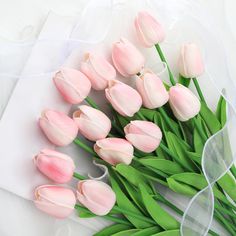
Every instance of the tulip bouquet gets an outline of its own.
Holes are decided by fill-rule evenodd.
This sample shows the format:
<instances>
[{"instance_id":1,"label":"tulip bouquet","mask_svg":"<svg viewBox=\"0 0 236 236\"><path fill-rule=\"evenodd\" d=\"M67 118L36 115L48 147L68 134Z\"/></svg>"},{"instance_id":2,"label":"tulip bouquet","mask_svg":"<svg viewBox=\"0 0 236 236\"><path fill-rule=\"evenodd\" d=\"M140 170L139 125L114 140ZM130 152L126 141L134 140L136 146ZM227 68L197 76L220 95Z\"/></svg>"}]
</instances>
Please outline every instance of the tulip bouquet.
<instances>
[{"instance_id":1,"label":"tulip bouquet","mask_svg":"<svg viewBox=\"0 0 236 236\"><path fill-rule=\"evenodd\" d=\"M190 43L182 46L178 64L180 76L175 78L168 65L160 46L165 37L162 25L151 15L147 12L140 12L135 20L135 26L139 40L146 47L155 47L161 60L168 70L170 84L165 83L155 74L145 66L145 59L135 46L126 39L122 38L119 42L114 43L112 50L112 58L115 68L102 56L91 53L86 54L80 70L63 67L55 75L53 79L56 87L66 101L70 104L78 104L85 100L88 105L80 105L71 118L62 112L53 110L44 110L38 124L43 132L50 141L57 146L66 146L73 142L83 149L87 151L96 162L106 166L109 172L108 183L87 177L75 172L75 166L72 158L64 154L53 150L43 149L34 159L36 165L41 172L57 184L67 184L73 177L79 179L76 194L71 188L55 185L44 185L35 189L35 204L38 209L58 218L64 218L69 216L75 208L81 218L100 216L115 223L94 235L99 236L137 235L175 236L180 235L180 223L166 208L170 208L177 214L184 214L181 210L159 193L156 183L160 184L180 194L187 196L193 196L208 185L202 171L201 158L204 146L208 138L220 130L225 125L227 118L226 101L221 96L215 113L207 105L198 83L197 77L204 73L204 65L197 45ZM213 188L215 199L215 219L232 235L236 235L236 205L236 171L234 167L222 177ZM105 95L109 103L112 114L110 119L89 96L91 88L98 90L105 90ZM135 77L136 88L131 87L124 83L116 80L116 69L124 78ZM198 97L188 88L191 81L195 85ZM77 137L78 132L92 144L87 144ZM210 235L220 235L210 230Z\"/></svg>"}]
</instances>

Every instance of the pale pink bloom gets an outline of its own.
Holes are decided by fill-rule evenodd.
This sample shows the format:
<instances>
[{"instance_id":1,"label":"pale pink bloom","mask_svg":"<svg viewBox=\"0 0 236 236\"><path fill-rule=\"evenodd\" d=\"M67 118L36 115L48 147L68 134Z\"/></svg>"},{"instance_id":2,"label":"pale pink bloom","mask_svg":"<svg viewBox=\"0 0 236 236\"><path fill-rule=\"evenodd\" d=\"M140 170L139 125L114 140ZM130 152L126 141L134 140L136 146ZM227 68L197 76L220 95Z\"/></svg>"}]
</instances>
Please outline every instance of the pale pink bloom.
<instances>
[{"instance_id":1,"label":"pale pink bloom","mask_svg":"<svg viewBox=\"0 0 236 236\"><path fill-rule=\"evenodd\" d=\"M168 102L169 96L169 95L162 81L158 76L153 73L149 72L145 72L142 76L138 77L136 81L136 87L142 98L143 104L146 107L150 109L154 109L160 107L161 107L166 103Z\"/></svg>"},{"instance_id":2,"label":"pale pink bloom","mask_svg":"<svg viewBox=\"0 0 236 236\"><path fill-rule=\"evenodd\" d=\"M70 181L73 175L75 167L75 165L71 157L65 154L52 150L47 149L43 149L39 154L34 157L34 160L35 164L40 171L49 178L55 182L60 183L66 183Z\"/></svg>"},{"instance_id":3,"label":"pale pink bloom","mask_svg":"<svg viewBox=\"0 0 236 236\"><path fill-rule=\"evenodd\" d=\"M87 97L90 92L91 88L91 84L89 80L84 74L77 70L71 68L65 67L64 66L61 70L56 73L53 79L56 86L59 91L64 99L69 103L73 104L77 104L81 102Z\"/></svg>"},{"instance_id":4,"label":"pale pink bloom","mask_svg":"<svg viewBox=\"0 0 236 236\"><path fill-rule=\"evenodd\" d=\"M142 104L142 99L138 92L136 90L129 86L119 81L115 80L110 80L112 81L109 81L108 87L105 91L105 93L106 97L116 111L122 115L131 117L137 112L138 112Z\"/></svg>"},{"instance_id":5,"label":"pale pink bloom","mask_svg":"<svg viewBox=\"0 0 236 236\"><path fill-rule=\"evenodd\" d=\"M134 149L133 148L133 147L129 142L124 139L119 138L115 138L111 137L113 138L109 138L98 140L94 146L94 149L97 154L105 161L111 164L112 165L116 165L120 163L123 163L128 165L132 162Z\"/></svg>"},{"instance_id":6,"label":"pale pink bloom","mask_svg":"<svg viewBox=\"0 0 236 236\"><path fill-rule=\"evenodd\" d=\"M116 200L116 196L114 192L110 186L103 182L94 180L84 180L78 182L77 191L77 198L80 203L87 208L92 212L97 215L102 216L108 214L111 210L115 204Z\"/></svg>"},{"instance_id":7,"label":"pale pink bloom","mask_svg":"<svg viewBox=\"0 0 236 236\"><path fill-rule=\"evenodd\" d=\"M179 66L179 70L180 74L186 78L193 78L201 75L204 71L204 65L200 50L196 44L192 43L187 43L189 44L184 44L181 48L178 64Z\"/></svg>"},{"instance_id":8,"label":"pale pink bloom","mask_svg":"<svg viewBox=\"0 0 236 236\"><path fill-rule=\"evenodd\" d=\"M105 138L109 133L111 129L111 122L109 118L102 112L99 110L86 105L81 105L83 106L79 106L79 109L73 113L73 118L79 128L79 131L83 136L92 141L97 141L97 140Z\"/></svg>"},{"instance_id":9,"label":"pale pink bloom","mask_svg":"<svg viewBox=\"0 0 236 236\"><path fill-rule=\"evenodd\" d=\"M58 111L50 110L46 110L44 111L43 111L40 119L39 120L39 125L42 130L48 139L54 144L58 146L65 146L71 143L76 137L78 132L78 128L75 122L70 117L63 113Z\"/></svg>"},{"instance_id":10,"label":"pale pink bloom","mask_svg":"<svg viewBox=\"0 0 236 236\"><path fill-rule=\"evenodd\" d=\"M135 120L136 121L132 121L127 125L126 125L124 129L126 138L133 146L142 151L148 153L152 152L157 149L161 141L162 137L162 133L159 127L155 124L151 122L147 121Z\"/></svg>"},{"instance_id":11,"label":"pale pink bloom","mask_svg":"<svg viewBox=\"0 0 236 236\"><path fill-rule=\"evenodd\" d=\"M67 217L73 212L75 204L76 204L76 198L74 192L70 189L61 186L49 185L43 185L35 189L35 198L34 202L37 208L46 213L57 218L62 219Z\"/></svg>"},{"instance_id":12,"label":"pale pink bloom","mask_svg":"<svg viewBox=\"0 0 236 236\"><path fill-rule=\"evenodd\" d=\"M162 42L163 41L165 37L165 33L163 28L161 24L149 13L145 11L140 11L142 12L139 12L135 20L135 26L138 37L143 46L147 47L151 47L158 43Z\"/></svg>"},{"instance_id":13,"label":"pale pink bloom","mask_svg":"<svg viewBox=\"0 0 236 236\"><path fill-rule=\"evenodd\" d=\"M89 79L92 85L92 88L96 90L103 90L107 87L108 83L109 80L114 79L115 79L116 75L116 72L113 66L102 56L94 54L88 53L86 53L85 56L84 60L81 65L81 70Z\"/></svg>"},{"instance_id":14,"label":"pale pink bloom","mask_svg":"<svg viewBox=\"0 0 236 236\"><path fill-rule=\"evenodd\" d=\"M171 87L169 91L169 103L172 110L176 118L181 121L186 121L192 118L198 114L200 110L200 106L201 106L199 99L193 94L191 90L180 84Z\"/></svg>"},{"instance_id":15,"label":"pale pink bloom","mask_svg":"<svg viewBox=\"0 0 236 236\"><path fill-rule=\"evenodd\" d=\"M113 62L116 68L119 72L119 73L125 77L129 77L134 75L138 73L142 70L144 66L145 60L143 56L135 46L126 39L121 37L120 41L113 44L112 52L112 56Z\"/></svg>"}]
</instances>

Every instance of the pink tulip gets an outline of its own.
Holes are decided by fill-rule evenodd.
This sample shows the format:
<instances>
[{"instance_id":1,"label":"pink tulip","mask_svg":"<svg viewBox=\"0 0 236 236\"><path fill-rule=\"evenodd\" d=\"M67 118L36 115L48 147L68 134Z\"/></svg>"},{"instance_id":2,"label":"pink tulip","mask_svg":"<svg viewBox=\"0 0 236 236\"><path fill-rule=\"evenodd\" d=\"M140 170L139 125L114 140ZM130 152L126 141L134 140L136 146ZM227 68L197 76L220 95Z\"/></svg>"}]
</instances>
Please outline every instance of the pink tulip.
<instances>
[{"instance_id":1,"label":"pink tulip","mask_svg":"<svg viewBox=\"0 0 236 236\"><path fill-rule=\"evenodd\" d=\"M118 138L105 138L107 139L102 139L97 141L94 147L95 152L105 161L111 164L112 165L116 165L120 163L123 163L128 165L132 162L133 156L133 147L129 142L124 139Z\"/></svg>"},{"instance_id":2,"label":"pink tulip","mask_svg":"<svg viewBox=\"0 0 236 236\"><path fill-rule=\"evenodd\" d=\"M108 83L109 80L114 79L115 79L116 75L116 72L113 66L102 56L101 56L94 54L88 53L85 55L85 59L82 63L81 66L81 70L89 79L92 85L93 89L98 90L103 90L107 87Z\"/></svg>"},{"instance_id":3,"label":"pink tulip","mask_svg":"<svg viewBox=\"0 0 236 236\"><path fill-rule=\"evenodd\" d=\"M144 106L150 109L154 109L163 106L168 101L169 97L168 93L163 83L159 77L154 74L150 72L146 72L136 80L136 87L142 98Z\"/></svg>"},{"instance_id":4,"label":"pink tulip","mask_svg":"<svg viewBox=\"0 0 236 236\"><path fill-rule=\"evenodd\" d=\"M79 110L75 111L73 115L73 119L77 124L79 128L79 131L83 136L92 141L97 141L97 140L105 138L109 133L111 129L111 122L109 118L102 112L97 109L84 105L80 106L79 105Z\"/></svg>"},{"instance_id":5,"label":"pink tulip","mask_svg":"<svg viewBox=\"0 0 236 236\"><path fill-rule=\"evenodd\" d=\"M186 78L193 78L201 75L204 71L204 66L200 51L196 44L192 43L187 43L189 44L184 44L181 48L181 50L178 65L179 63L179 68L180 74Z\"/></svg>"},{"instance_id":6,"label":"pink tulip","mask_svg":"<svg viewBox=\"0 0 236 236\"><path fill-rule=\"evenodd\" d=\"M39 120L39 125L42 130L48 139L54 144L58 146L65 146L71 143L76 137L78 132L78 128L75 122L69 117L65 114L61 112L52 110L44 110L41 117Z\"/></svg>"},{"instance_id":7,"label":"pink tulip","mask_svg":"<svg viewBox=\"0 0 236 236\"><path fill-rule=\"evenodd\" d=\"M171 87L169 91L169 102L172 110L176 118L181 121L186 121L192 118L199 113L201 104L200 103L199 99L193 94L191 90L180 84Z\"/></svg>"},{"instance_id":8,"label":"pink tulip","mask_svg":"<svg viewBox=\"0 0 236 236\"><path fill-rule=\"evenodd\" d=\"M53 79L56 86L59 91L65 100L69 103L73 104L77 104L81 102L87 97L90 92L91 86L91 84L89 80L84 74L77 70L70 68L63 67L60 71L56 73Z\"/></svg>"},{"instance_id":9,"label":"pink tulip","mask_svg":"<svg viewBox=\"0 0 236 236\"><path fill-rule=\"evenodd\" d=\"M49 185L44 185L37 188L36 187L35 194L35 198L34 202L37 208L46 213L57 218L62 219L67 217L73 212L76 201L76 199L75 195L72 190L61 186Z\"/></svg>"},{"instance_id":10,"label":"pink tulip","mask_svg":"<svg viewBox=\"0 0 236 236\"><path fill-rule=\"evenodd\" d=\"M79 181L77 191L77 197L78 201L92 212L97 215L102 216L108 214L111 210L115 204L116 200L116 196L114 192L110 186L103 182L94 180L85 180L83 181Z\"/></svg>"},{"instance_id":11,"label":"pink tulip","mask_svg":"<svg viewBox=\"0 0 236 236\"><path fill-rule=\"evenodd\" d=\"M136 90L129 86L119 81L115 80L110 80L112 81L109 81L108 87L105 91L105 93L106 97L116 111L122 115L131 117L137 112L138 112L142 104L142 99L138 92Z\"/></svg>"},{"instance_id":12,"label":"pink tulip","mask_svg":"<svg viewBox=\"0 0 236 236\"><path fill-rule=\"evenodd\" d=\"M34 160L37 167L42 173L52 180L58 183L66 183L70 181L73 175L75 167L74 163L72 159L72 158L65 154L52 150L47 149L43 149L37 156L35 156Z\"/></svg>"},{"instance_id":13,"label":"pink tulip","mask_svg":"<svg viewBox=\"0 0 236 236\"><path fill-rule=\"evenodd\" d=\"M139 12L135 20L135 26L138 37L141 43L146 47L151 47L158 43L162 42L163 41L165 37L165 33L163 28L161 24L149 13L145 11L140 11L142 12Z\"/></svg>"},{"instance_id":14,"label":"pink tulip","mask_svg":"<svg viewBox=\"0 0 236 236\"><path fill-rule=\"evenodd\" d=\"M145 60L143 56L134 45L130 43L127 39L121 38L119 42L114 43L112 51L112 56L113 62L116 68L120 73L122 75L125 77L129 77L134 75L138 73L142 70L144 66Z\"/></svg>"},{"instance_id":15,"label":"pink tulip","mask_svg":"<svg viewBox=\"0 0 236 236\"><path fill-rule=\"evenodd\" d=\"M133 146L142 151L148 153L152 152L157 149L161 141L162 137L162 133L160 129L157 125L153 123L148 121L144 121L136 120L137 121L132 121L127 125L126 125L124 129L126 138Z\"/></svg>"}]
</instances>

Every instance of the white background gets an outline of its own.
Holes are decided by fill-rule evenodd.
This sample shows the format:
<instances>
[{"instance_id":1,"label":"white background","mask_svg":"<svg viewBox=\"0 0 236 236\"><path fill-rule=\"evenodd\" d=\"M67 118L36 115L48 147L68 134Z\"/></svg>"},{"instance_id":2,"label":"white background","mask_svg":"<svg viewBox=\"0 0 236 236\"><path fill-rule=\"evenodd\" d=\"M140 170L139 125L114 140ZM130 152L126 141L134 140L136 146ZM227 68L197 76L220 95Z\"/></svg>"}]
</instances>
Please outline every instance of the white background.
<instances>
[{"instance_id":1,"label":"white background","mask_svg":"<svg viewBox=\"0 0 236 236\"><path fill-rule=\"evenodd\" d=\"M92 225L86 220L86 226L70 220L60 221L55 220L37 211L31 203L15 195L4 190L0 190L0 235L3 236L7 235L11 236L15 235L20 236L45 236L62 235L66 236L77 235L85 236L90 235L100 227L105 224L103 221L99 221L99 227L97 228L96 224ZM13 41L30 40L35 38L43 24L45 18L51 9L61 15L79 15L88 1L82 0L59 1L53 0L7 0L9 1L0 0L0 39L4 41ZM234 0L219 1L211 0L205 0L203 4L206 8L210 9L211 14L217 16L219 20L216 25L220 23L223 18L227 20L229 27L225 29L227 33L231 32L234 38L236 35L236 30L235 26L236 18L235 12L236 8L236 4ZM228 56L231 62L236 62L235 44L229 44ZM236 71L236 67L232 67L232 69ZM227 36L224 40L227 41ZM0 157L1 158L8 158L6 157Z\"/></svg>"}]
</instances>

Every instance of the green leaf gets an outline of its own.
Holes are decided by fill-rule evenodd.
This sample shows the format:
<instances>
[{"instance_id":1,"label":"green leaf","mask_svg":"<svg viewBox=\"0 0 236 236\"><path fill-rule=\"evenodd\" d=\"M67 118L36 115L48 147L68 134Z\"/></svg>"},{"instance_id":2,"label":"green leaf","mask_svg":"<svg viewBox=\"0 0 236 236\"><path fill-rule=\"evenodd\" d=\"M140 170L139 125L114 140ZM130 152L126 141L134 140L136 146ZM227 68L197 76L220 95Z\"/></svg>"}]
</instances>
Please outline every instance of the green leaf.
<instances>
[{"instance_id":1,"label":"green leaf","mask_svg":"<svg viewBox=\"0 0 236 236\"><path fill-rule=\"evenodd\" d=\"M195 152L191 152L187 151L188 157L191 159L195 162L199 164L200 166L201 164L201 154Z\"/></svg>"},{"instance_id":2,"label":"green leaf","mask_svg":"<svg viewBox=\"0 0 236 236\"><path fill-rule=\"evenodd\" d=\"M131 226L119 224L114 224L112 225L107 227L103 229L99 232L93 235L94 236L109 236L119 232L122 231L126 230L131 228Z\"/></svg>"},{"instance_id":3,"label":"green leaf","mask_svg":"<svg viewBox=\"0 0 236 236\"><path fill-rule=\"evenodd\" d=\"M197 128L195 127L193 131L193 141L195 153L196 152L200 154L202 153L205 143L206 140L203 140L200 134L199 133ZM197 116L196 119L196 125L197 125L200 127L198 128L203 130L202 124L200 118L201 120L200 116Z\"/></svg>"},{"instance_id":4,"label":"green leaf","mask_svg":"<svg viewBox=\"0 0 236 236\"><path fill-rule=\"evenodd\" d=\"M185 86L185 87L189 87L189 85L191 81L191 79L190 78L186 78L179 74L179 76L178 83L179 83Z\"/></svg>"},{"instance_id":5,"label":"green leaf","mask_svg":"<svg viewBox=\"0 0 236 236\"><path fill-rule=\"evenodd\" d=\"M161 184L165 186L167 186L166 179L167 178L163 178L160 174L159 176L159 173L155 172L152 170L145 167L139 167L139 169L143 176L148 179L152 181L154 181ZM153 191L152 192L153 194Z\"/></svg>"},{"instance_id":6,"label":"green leaf","mask_svg":"<svg viewBox=\"0 0 236 236\"><path fill-rule=\"evenodd\" d=\"M172 161L161 159L153 158L150 158L146 159L140 159L139 162L146 166L153 167L155 169L160 170L165 173L170 174L170 175L184 172L183 168L178 164Z\"/></svg>"},{"instance_id":7,"label":"green leaf","mask_svg":"<svg viewBox=\"0 0 236 236\"><path fill-rule=\"evenodd\" d=\"M236 181L233 175L229 172L227 173L219 180L218 181L219 184L223 189L230 197L233 201L236 201Z\"/></svg>"},{"instance_id":8,"label":"green leaf","mask_svg":"<svg viewBox=\"0 0 236 236\"><path fill-rule=\"evenodd\" d=\"M140 183L139 187L143 202L146 208L150 215L156 223L164 229L167 230L174 229L178 229L180 225L179 226L179 222L162 208L153 198L146 190L146 188L141 184Z\"/></svg>"},{"instance_id":9,"label":"green leaf","mask_svg":"<svg viewBox=\"0 0 236 236\"><path fill-rule=\"evenodd\" d=\"M226 101L223 96L220 96L220 98L217 105L216 116L219 121L220 121L222 128L225 124L227 119L227 117L226 111L227 105Z\"/></svg>"},{"instance_id":10,"label":"green leaf","mask_svg":"<svg viewBox=\"0 0 236 236\"><path fill-rule=\"evenodd\" d=\"M128 124L129 124L129 120L119 114L120 113L115 112L117 119L120 124L122 129Z\"/></svg>"},{"instance_id":11,"label":"green leaf","mask_svg":"<svg viewBox=\"0 0 236 236\"><path fill-rule=\"evenodd\" d=\"M131 235L134 236L149 236L162 231L162 228L158 226L155 226L141 230L140 231L133 234Z\"/></svg>"},{"instance_id":12,"label":"green leaf","mask_svg":"<svg viewBox=\"0 0 236 236\"><path fill-rule=\"evenodd\" d=\"M209 109L205 103L201 102L201 107L200 114L205 122L208 128L212 134L213 134L217 132L221 129L221 125L215 114Z\"/></svg>"},{"instance_id":13,"label":"green leaf","mask_svg":"<svg viewBox=\"0 0 236 236\"><path fill-rule=\"evenodd\" d=\"M178 157L179 158L179 162L188 170L195 171L197 171L196 168L191 159L190 160L187 154L187 151L191 151L191 150L190 146L180 139L174 134L170 132L168 132L166 137L168 146L172 153Z\"/></svg>"},{"instance_id":14,"label":"green leaf","mask_svg":"<svg viewBox=\"0 0 236 236\"><path fill-rule=\"evenodd\" d=\"M169 188L175 192L181 194L188 196L194 196L198 191L194 188L186 184L179 182L176 180L175 180L172 176L168 178L167 181Z\"/></svg>"},{"instance_id":15,"label":"green leaf","mask_svg":"<svg viewBox=\"0 0 236 236\"><path fill-rule=\"evenodd\" d=\"M111 170L110 172L110 179L112 187L116 195L117 205L121 208L128 211L132 212L139 215L143 216L142 212L133 204L123 192L118 182L117 181L115 176L113 172ZM125 215L126 218L137 228L146 228L152 226L152 224L146 222L138 219L129 215Z\"/></svg>"},{"instance_id":16,"label":"green leaf","mask_svg":"<svg viewBox=\"0 0 236 236\"><path fill-rule=\"evenodd\" d=\"M178 193L180 193L192 196L196 194L199 190L201 190L207 186L207 182L204 176L200 174L196 173L186 172L185 173L177 174L173 175L167 179L169 186L172 190ZM213 190L215 197L221 200L226 203L227 203L227 200L223 193L221 193L214 185Z\"/></svg>"},{"instance_id":17,"label":"green leaf","mask_svg":"<svg viewBox=\"0 0 236 236\"><path fill-rule=\"evenodd\" d=\"M134 234L135 233L140 231L140 229L129 229L124 231L123 231L110 235L113 236L129 236Z\"/></svg>"},{"instance_id":18,"label":"green leaf","mask_svg":"<svg viewBox=\"0 0 236 236\"><path fill-rule=\"evenodd\" d=\"M172 230L168 231L164 231L153 235L151 236L181 236L180 233L180 231L178 230Z\"/></svg>"},{"instance_id":19,"label":"green leaf","mask_svg":"<svg viewBox=\"0 0 236 236\"><path fill-rule=\"evenodd\" d=\"M117 176L122 184L123 184L124 187L130 197L139 209L140 210L145 214L147 213L143 204L141 197L139 193L135 188L133 185L132 185L121 176L117 175Z\"/></svg>"},{"instance_id":20,"label":"green leaf","mask_svg":"<svg viewBox=\"0 0 236 236\"><path fill-rule=\"evenodd\" d=\"M119 164L114 167L114 169L126 179L132 184L137 187L141 183L145 186L149 193L152 193L152 191L147 181L142 174L142 173L137 170L133 167L129 165L123 164Z\"/></svg>"},{"instance_id":21,"label":"green leaf","mask_svg":"<svg viewBox=\"0 0 236 236\"><path fill-rule=\"evenodd\" d=\"M148 119L149 121L153 121L155 113L156 113L156 110L149 109L145 108L141 108L140 111L144 117Z\"/></svg>"}]
</instances>

